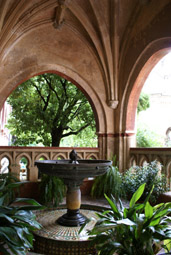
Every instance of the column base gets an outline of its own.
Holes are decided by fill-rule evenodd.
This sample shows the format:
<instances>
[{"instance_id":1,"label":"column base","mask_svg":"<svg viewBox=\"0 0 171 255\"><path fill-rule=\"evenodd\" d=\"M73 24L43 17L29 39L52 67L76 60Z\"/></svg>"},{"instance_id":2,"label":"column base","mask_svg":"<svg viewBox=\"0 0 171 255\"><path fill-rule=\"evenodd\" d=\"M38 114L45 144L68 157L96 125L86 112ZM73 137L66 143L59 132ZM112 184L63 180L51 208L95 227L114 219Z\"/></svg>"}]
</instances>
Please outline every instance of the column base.
<instances>
[{"instance_id":1,"label":"column base","mask_svg":"<svg viewBox=\"0 0 171 255\"><path fill-rule=\"evenodd\" d=\"M57 219L56 223L57 223L63 226L69 226L73 227L80 226L84 224L86 220L86 217L85 216L81 214L79 209L75 210L70 210L68 209L66 214L62 215L61 217Z\"/></svg>"}]
</instances>

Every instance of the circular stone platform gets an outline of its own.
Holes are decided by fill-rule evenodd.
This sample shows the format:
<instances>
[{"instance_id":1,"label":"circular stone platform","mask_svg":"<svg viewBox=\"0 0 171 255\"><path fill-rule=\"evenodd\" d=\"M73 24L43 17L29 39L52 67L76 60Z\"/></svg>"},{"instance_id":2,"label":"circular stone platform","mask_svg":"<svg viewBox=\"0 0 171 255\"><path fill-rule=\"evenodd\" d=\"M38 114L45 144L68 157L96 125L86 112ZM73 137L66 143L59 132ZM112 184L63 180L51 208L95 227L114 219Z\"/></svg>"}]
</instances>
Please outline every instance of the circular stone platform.
<instances>
[{"instance_id":1,"label":"circular stone platform","mask_svg":"<svg viewBox=\"0 0 171 255\"><path fill-rule=\"evenodd\" d=\"M41 223L43 227L42 229L35 232L35 238L34 251L39 253L51 255L51 254L56 255L84 255L97 254L95 248L92 246L90 246L90 240L88 240L87 230L91 230L97 221L98 217L95 212L101 211L106 208L95 206L83 206L80 210L81 213L88 218L93 218L93 220L87 224L81 233L79 235L80 226L76 227L70 227L62 226L56 223L56 220L65 213L67 210L63 208L55 209L44 210L38 212L36 217L39 223Z\"/></svg>"}]
</instances>

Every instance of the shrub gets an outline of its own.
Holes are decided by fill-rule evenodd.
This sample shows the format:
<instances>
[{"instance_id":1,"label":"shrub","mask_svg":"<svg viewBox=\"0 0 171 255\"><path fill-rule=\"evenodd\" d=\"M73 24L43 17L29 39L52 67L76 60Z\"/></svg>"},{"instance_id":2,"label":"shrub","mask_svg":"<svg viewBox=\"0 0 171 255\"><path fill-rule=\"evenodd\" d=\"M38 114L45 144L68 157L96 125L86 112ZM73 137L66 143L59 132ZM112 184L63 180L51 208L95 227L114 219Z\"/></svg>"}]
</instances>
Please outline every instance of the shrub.
<instances>
[{"instance_id":1,"label":"shrub","mask_svg":"<svg viewBox=\"0 0 171 255\"><path fill-rule=\"evenodd\" d=\"M141 199L145 199L149 193L153 185L154 185L154 187L150 200L153 203L155 203L160 194L161 194L167 190L166 179L166 178L161 172L159 165L156 160L144 166L136 166L131 168L127 171L123 177L123 183L122 181L123 188L124 188L127 195L132 196L137 189L138 189L141 184L146 183L146 187L142 197L141 198Z\"/></svg>"}]
</instances>

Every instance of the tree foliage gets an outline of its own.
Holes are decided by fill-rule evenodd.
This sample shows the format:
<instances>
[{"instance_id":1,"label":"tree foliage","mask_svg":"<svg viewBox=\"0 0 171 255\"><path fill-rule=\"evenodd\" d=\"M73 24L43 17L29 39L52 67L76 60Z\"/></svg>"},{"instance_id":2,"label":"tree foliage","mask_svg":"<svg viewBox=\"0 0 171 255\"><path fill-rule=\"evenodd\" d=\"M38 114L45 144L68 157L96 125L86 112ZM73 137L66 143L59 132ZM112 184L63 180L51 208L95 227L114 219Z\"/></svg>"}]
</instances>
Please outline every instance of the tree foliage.
<instances>
[{"instance_id":1,"label":"tree foliage","mask_svg":"<svg viewBox=\"0 0 171 255\"><path fill-rule=\"evenodd\" d=\"M136 135L136 146L139 147L162 147L165 145L162 142L163 137L160 135L159 135L152 130L147 126L143 125L139 126L141 127L138 127Z\"/></svg>"},{"instance_id":2,"label":"tree foliage","mask_svg":"<svg viewBox=\"0 0 171 255\"><path fill-rule=\"evenodd\" d=\"M8 102L12 107L12 112L7 127L15 138L13 142L14 145L19 145L42 144L45 146L59 146L62 138L77 134L89 127L95 132L95 123L93 111L85 95L74 85L69 81L55 74L46 73L41 75L33 77L17 87L9 97Z\"/></svg>"},{"instance_id":3,"label":"tree foliage","mask_svg":"<svg viewBox=\"0 0 171 255\"><path fill-rule=\"evenodd\" d=\"M143 111L149 108L150 106L150 102L149 95L145 93L142 92L140 95L138 104L137 109L138 114L140 111Z\"/></svg>"}]
</instances>

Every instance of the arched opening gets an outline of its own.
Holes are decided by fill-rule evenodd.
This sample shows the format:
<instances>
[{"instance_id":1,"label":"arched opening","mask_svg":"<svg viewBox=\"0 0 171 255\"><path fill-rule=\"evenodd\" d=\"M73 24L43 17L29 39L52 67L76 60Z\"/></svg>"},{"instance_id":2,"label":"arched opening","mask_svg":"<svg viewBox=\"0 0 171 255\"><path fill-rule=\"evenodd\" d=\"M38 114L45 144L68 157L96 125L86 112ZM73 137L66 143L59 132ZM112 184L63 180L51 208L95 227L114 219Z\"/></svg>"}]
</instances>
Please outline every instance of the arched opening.
<instances>
[{"instance_id":1,"label":"arched opening","mask_svg":"<svg viewBox=\"0 0 171 255\"><path fill-rule=\"evenodd\" d=\"M128 100L128 104L126 118L126 132L131 132L135 134L136 130L135 131L136 125L136 115L137 107L141 91L147 78L154 66L171 50L167 48L168 49L163 49L159 51L158 51L151 56L145 64L139 74L134 84L132 89ZM134 147L136 143L135 140L135 135L134 137Z\"/></svg>"},{"instance_id":2,"label":"arched opening","mask_svg":"<svg viewBox=\"0 0 171 255\"><path fill-rule=\"evenodd\" d=\"M105 133L106 131L106 119L104 105L103 105L96 89L95 89L84 79L77 73L73 71L69 68L59 65L56 64L55 66L47 63L46 65L40 65L35 67L36 71L35 73L31 67L23 68L22 72L20 73L16 73L4 86L10 88L10 91L5 90L0 96L1 96L0 105L0 110L1 110L5 102L8 97L16 87L20 86L19 85L32 77L45 73L53 73L58 75L70 81L75 85L81 90L82 90L88 99L91 105L95 115L97 132L101 134Z\"/></svg>"},{"instance_id":3,"label":"arched opening","mask_svg":"<svg viewBox=\"0 0 171 255\"><path fill-rule=\"evenodd\" d=\"M23 156L20 160L19 164L20 166L20 179L21 181L25 181L28 180L28 162L27 158Z\"/></svg>"},{"instance_id":4,"label":"arched opening","mask_svg":"<svg viewBox=\"0 0 171 255\"><path fill-rule=\"evenodd\" d=\"M70 82L73 79L68 79L67 75L60 76L55 73L57 72L48 72L46 73L42 73L37 76L32 77L32 80L28 80L17 87L12 94L12 98L8 99L8 102L12 107L15 112L10 120L9 129L14 130L18 122L25 123L20 132L23 134L19 138L15 132L12 133L13 137L12 145L26 146L30 145L35 147L34 140L34 133L28 130L33 128L34 124L36 125L34 132L36 133L36 129L40 129L35 138L40 141L40 146L51 146L49 142L45 142L49 136L45 137L44 144L41 139L41 129L44 134L51 134L52 138L52 146L58 146L58 143L54 145L53 133L54 133L53 129L58 121L63 118L59 124L59 127L56 133L59 138L60 130L65 125L64 129L60 132L63 132L61 137L70 137L78 133L80 136L79 138L77 134L77 142L70 138L70 142L66 143L66 139L62 139L62 147L97 147L97 142L96 137L99 130L99 119L97 116L97 112L94 103L83 87L76 83L76 85ZM85 129L89 128L87 135L90 133L94 118L96 125L96 133L92 139L88 138L86 143ZM77 131L74 130L72 124L76 119L77 123ZM33 115L33 119L29 117L30 122L24 122L28 115ZM53 87L55 82L52 83L52 78L58 80L58 84ZM62 88L63 89L57 91L57 87L59 87L59 82ZM55 113L55 106L58 100L58 107ZM51 99L53 93L55 96L55 100ZM33 100L29 109L29 105L32 97ZM43 87L46 83L47 88L43 90ZM24 141L23 137L27 137L27 141ZM38 88L38 84L42 84L42 86ZM34 108L33 112L29 111ZM29 136L30 135L31 139L29 142ZM41 104L43 108L39 108ZM20 119L16 117L20 115ZM16 127L16 131L20 130ZM38 101L42 101L39 104ZM36 114L36 108L38 111ZM51 127L54 122L55 124ZM47 111L45 116L46 109Z\"/></svg>"},{"instance_id":5,"label":"arched opening","mask_svg":"<svg viewBox=\"0 0 171 255\"><path fill-rule=\"evenodd\" d=\"M1 160L0 165L0 172L1 174L5 174L9 173L9 164L10 162L8 158L7 157L3 157Z\"/></svg>"},{"instance_id":6,"label":"arched opening","mask_svg":"<svg viewBox=\"0 0 171 255\"><path fill-rule=\"evenodd\" d=\"M125 152L123 156L120 150L120 168L124 170L130 167L130 158L136 158L136 164L139 164L139 160L141 152L136 147L136 114L138 102L140 95L142 89L147 78L149 74L153 68L166 54L170 52L170 38L166 38L154 41L150 44L144 50L137 60L131 71L126 84L122 102L121 103L120 127L121 132L125 132L124 138L120 140L121 147ZM154 157L153 153L149 154L148 150L144 151L144 155L150 155L150 162Z\"/></svg>"},{"instance_id":7,"label":"arched opening","mask_svg":"<svg viewBox=\"0 0 171 255\"><path fill-rule=\"evenodd\" d=\"M170 147L169 142L170 144L170 138L169 131L171 120L170 116L171 98L171 85L170 87L171 79L171 74L170 70L171 60L171 53L169 53L162 58L155 66L150 73L142 89L138 106L137 116L136 123L136 147Z\"/></svg>"}]
</instances>

